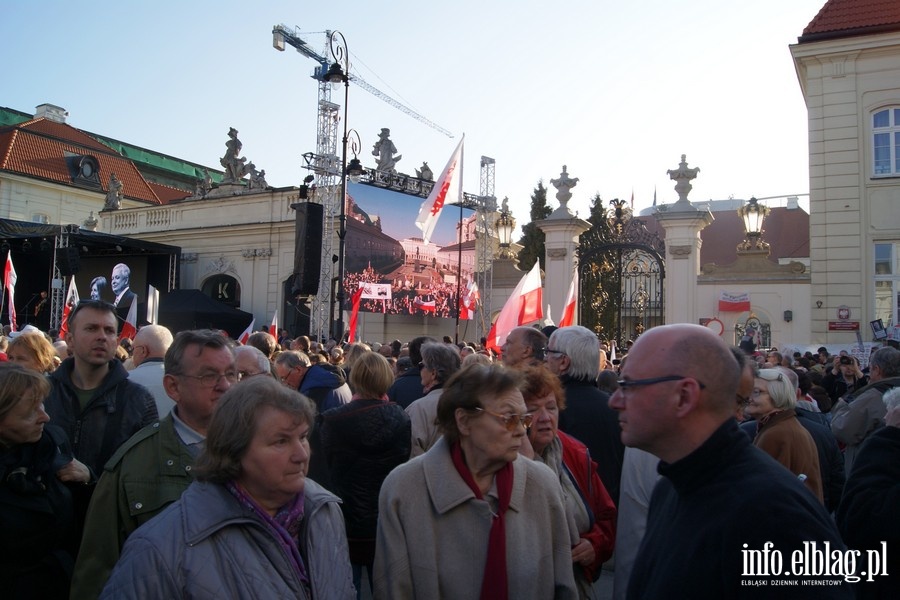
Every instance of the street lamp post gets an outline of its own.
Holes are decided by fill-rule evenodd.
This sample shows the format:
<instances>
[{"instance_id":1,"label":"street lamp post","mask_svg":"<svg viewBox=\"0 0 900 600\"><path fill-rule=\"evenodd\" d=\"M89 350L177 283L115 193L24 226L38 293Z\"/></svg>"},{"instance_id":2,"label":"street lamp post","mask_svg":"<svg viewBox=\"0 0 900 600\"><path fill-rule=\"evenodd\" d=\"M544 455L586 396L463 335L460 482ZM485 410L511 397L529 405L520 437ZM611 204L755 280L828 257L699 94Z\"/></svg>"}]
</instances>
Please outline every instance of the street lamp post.
<instances>
[{"instance_id":1,"label":"street lamp post","mask_svg":"<svg viewBox=\"0 0 900 600\"><path fill-rule=\"evenodd\" d=\"M342 161L338 235L339 239L338 256L338 272L337 277L332 279L332 289L337 305L337 315L336 319L333 309L331 315L331 335L339 344L342 340L344 331L343 310L344 299L346 215L348 134L347 116L348 112L349 84L349 54L345 37L338 31L332 31L329 36L329 45L334 62L328 70L325 76L326 81L335 84L343 83L345 94L343 112Z\"/></svg>"}]
</instances>

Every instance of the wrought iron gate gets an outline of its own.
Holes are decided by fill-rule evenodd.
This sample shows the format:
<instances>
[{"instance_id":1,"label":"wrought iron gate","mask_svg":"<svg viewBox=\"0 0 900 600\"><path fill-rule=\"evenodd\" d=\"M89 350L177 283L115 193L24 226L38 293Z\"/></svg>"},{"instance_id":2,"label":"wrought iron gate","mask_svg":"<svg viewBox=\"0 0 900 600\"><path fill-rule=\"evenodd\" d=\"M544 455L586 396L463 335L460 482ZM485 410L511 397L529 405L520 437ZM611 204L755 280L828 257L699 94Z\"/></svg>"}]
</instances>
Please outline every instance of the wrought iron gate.
<instances>
[{"instance_id":1,"label":"wrought iron gate","mask_svg":"<svg viewBox=\"0 0 900 600\"><path fill-rule=\"evenodd\" d=\"M602 338L616 341L618 347L624 347L626 340L635 338L648 328L664 323L664 307L665 249L664 242L654 233L649 232L643 222L633 217L624 200L612 200L606 218L581 235L578 249L580 292L580 323L596 332Z\"/></svg>"}]
</instances>

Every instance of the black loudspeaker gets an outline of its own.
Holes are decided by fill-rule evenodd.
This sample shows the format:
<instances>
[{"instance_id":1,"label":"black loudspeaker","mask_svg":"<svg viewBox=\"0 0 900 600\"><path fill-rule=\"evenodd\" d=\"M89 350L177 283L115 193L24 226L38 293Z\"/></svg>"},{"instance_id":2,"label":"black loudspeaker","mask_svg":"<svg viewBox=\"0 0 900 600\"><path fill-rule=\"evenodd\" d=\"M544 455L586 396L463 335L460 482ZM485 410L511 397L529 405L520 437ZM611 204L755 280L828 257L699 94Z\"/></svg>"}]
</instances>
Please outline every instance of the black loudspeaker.
<instances>
[{"instance_id":1,"label":"black loudspeaker","mask_svg":"<svg viewBox=\"0 0 900 600\"><path fill-rule=\"evenodd\" d=\"M307 202L291 204L292 208L296 210L295 235L294 276L292 291L293 296L302 295L306 296L317 295L320 283L321 261L323 237L323 205Z\"/></svg>"},{"instance_id":2,"label":"black loudspeaker","mask_svg":"<svg viewBox=\"0 0 900 600\"><path fill-rule=\"evenodd\" d=\"M80 259L77 247L66 247L64 248L59 248L57 252L57 265L62 276L68 276L76 274L80 269Z\"/></svg>"}]
</instances>

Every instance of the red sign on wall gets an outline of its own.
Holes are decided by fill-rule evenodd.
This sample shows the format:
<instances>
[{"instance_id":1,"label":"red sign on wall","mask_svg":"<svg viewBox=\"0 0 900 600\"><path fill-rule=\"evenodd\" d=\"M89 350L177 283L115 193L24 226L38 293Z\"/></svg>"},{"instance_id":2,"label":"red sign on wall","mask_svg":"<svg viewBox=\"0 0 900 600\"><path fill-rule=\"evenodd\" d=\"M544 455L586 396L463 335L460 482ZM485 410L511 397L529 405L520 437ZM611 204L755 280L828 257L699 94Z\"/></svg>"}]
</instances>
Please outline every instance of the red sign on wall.
<instances>
[{"instance_id":1,"label":"red sign on wall","mask_svg":"<svg viewBox=\"0 0 900 600\"><path fill-rule=\"evenodd\" d=\"M828 321L828 331L859 331L860 327L860 321Z\"/></svg>"}]
</instances>

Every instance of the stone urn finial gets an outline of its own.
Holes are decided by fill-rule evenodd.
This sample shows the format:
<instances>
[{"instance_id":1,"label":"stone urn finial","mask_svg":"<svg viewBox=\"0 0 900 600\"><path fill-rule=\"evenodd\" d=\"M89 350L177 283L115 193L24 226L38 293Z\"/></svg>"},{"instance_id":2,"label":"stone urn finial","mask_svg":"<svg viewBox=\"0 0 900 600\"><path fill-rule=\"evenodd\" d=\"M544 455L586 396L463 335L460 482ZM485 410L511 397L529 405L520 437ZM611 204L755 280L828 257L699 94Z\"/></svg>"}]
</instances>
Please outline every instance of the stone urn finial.
<instances>
[{"instance_id":1,"label":"stone urn finial","mask_svg":"<svg viewBox=\"0 0 900 600\"><path fill-rule=\"evenodd\" d=\"M674 170L668 170L667 172L671 179L676 181L675 189L679 196L679 198L675 205L691 205L687 197L692 188L690 181L696 178L701 169L697 168L687 168L686 155L682 153L679 168Z\"/></svg>"}]
</instances>

